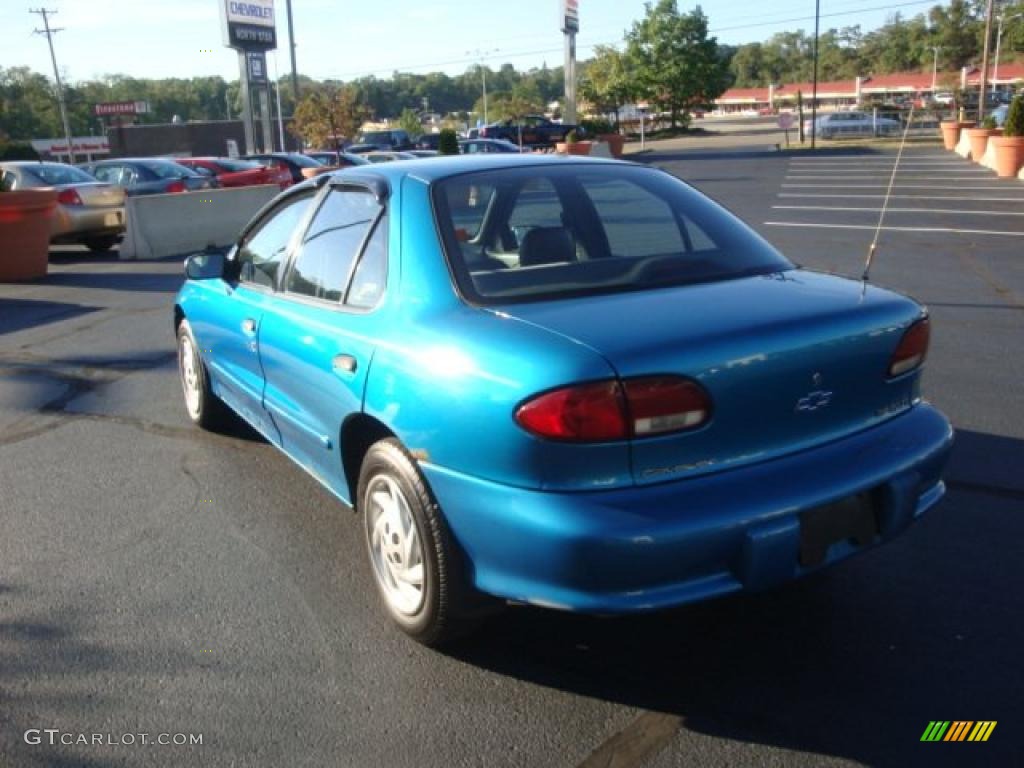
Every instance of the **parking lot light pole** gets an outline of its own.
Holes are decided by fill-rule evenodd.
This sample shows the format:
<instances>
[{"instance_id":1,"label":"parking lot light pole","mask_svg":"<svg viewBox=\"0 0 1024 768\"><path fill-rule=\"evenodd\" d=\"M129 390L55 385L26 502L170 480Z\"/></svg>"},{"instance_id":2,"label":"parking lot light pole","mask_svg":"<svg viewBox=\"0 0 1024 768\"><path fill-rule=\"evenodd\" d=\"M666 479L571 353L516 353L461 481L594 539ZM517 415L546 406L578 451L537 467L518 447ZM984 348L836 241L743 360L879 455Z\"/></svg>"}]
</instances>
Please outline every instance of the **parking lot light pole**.
<instances>
[{"instance_id":1,"label":"parking lot light pole","mask_svg":"<svg viewBox=\"0 0 1024 768\"><path fill-rule=\"evenodd\" d=\"M815 149L816 145L817 123L816 124L817 110L818 63L819 53L819 34L820 12L820 0L816 0L815 5L815 28L813 48L813 74L812 93L811 116L811 149Z\"/></svg>"},{"instance_id":2,"label":"parking lot light pole","mask_svg":"<svg viewBox=\"0 0 1024 768\"><path fill-rule=\"evenodd\" d=\"M932 46L931 48L933 52L933 70L931 88L933 99L935 94L937 85L937 70L938 56L940 48L937 46Z\"/></svg>"},{"instance_id":3,"label":"parking lot light pole","mask_svg":"<svg viewBox=\"0 0 1024 768\"><path fill-rule=\"evenodd\" d=\"M467 51L466 55L473 56L477 61L480 70L482 81L483 117L483 122L485 126L488 122L487 96L486 81L486 64L485 66L486 57L493 53L497 53L500 49L495 48L486 50L476 49L472 51Z\"/></svg>"},{"instance_id":4,"label":"parking lot light pole","mask_svg":"<svg viewBox=\"0 0 1024 768\"><path fill-rule=\"evenodd\" d=\"M997 86L996 82L998 75L1001 47L1001 40L1004 21L1011 21L1024 16L1024 13L1018 13L1006 17L1001 13L997 18L997 25L996 46L992 80L992 92L995 93Z\"/></svg>"}]
</instances>

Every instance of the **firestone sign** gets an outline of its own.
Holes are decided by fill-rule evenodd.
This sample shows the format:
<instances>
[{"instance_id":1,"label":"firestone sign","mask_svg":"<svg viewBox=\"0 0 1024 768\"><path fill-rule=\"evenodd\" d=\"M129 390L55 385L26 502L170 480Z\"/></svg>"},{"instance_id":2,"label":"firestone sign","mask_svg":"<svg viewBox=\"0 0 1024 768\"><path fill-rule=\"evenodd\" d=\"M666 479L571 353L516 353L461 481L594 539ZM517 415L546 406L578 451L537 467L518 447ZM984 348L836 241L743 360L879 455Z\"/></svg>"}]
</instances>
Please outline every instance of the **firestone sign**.
<instances>
[{"instance_id":1,"label":"firestone sign","mask_svg":"<svg viewBox=\"0 0 1024 768\"><path fill-rule=\"evenodd\" d=\"M97 103L94 108L96 116L123 115L135 115L149 113L149 103L145 101L125 101L123 102L113 102Z\"/></svg>"},{"instance_id":2,"label":"firestone sign","mask_svg":"<svg viewBox=\"0 0 1024 768\"><path fill-rule=\"evenodd\" d=\"M578 0L562 0L562 20L563 22L562 31L566 33L575 33L579 31L579 15Z\"/></svg>"},{"instance_id":3,"label":"firestone sign","mask_svg":"<svg viewBox=\"0 0 1024 768\"><path fill-rule=\"evenodd\" d=\"M276 31L273 0L220 0L220 7L223 41L226 46L242 51L263 51L276 49Z\"/></svg>"}]
</instances>

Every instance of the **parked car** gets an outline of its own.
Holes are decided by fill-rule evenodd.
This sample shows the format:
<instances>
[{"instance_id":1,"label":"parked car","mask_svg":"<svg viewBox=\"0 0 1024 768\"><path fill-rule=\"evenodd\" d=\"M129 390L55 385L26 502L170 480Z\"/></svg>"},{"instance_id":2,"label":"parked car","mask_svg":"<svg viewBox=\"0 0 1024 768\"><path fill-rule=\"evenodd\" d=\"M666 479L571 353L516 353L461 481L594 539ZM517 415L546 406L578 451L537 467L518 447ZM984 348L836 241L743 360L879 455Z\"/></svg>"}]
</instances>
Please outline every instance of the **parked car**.
<instances>
[{"instance_id":1,"label":"parked car","mask_svg":"<svg viewBox=\"0 0 1024 768\"><path fill-rule=\"evenodd\" d=\"M358 165L364 165L369 162L362 156L343 151L339 152L329 151L313 151L304 153L308 156L326 166L335 167L348 167Z\"/></svg>"},{"instance_id":2,"label":"parked car","mask_svg":"<svg viewBox=\"0 0 1024 768\"><path fill-rule=\"evenodd\" d=\"M314 158L298 153L273 152L275 153L260 153L244 156L244 159L258 162L270 168L287 171L291 177L291 183L298 183L304 180L303 169L307 169L314 172L324 170L324 165Z\"/></svg>"},{"instance_id":3,"label":"parked car","mask_svg":"<svg viewBox=\"0 0 1024 768\"><path fill-rule=\"evenodd\" d=\"M511 142L499 139L470 139L459 141L460 152L464 154L493 153L520 153L521 151L518 145Z\"/></svg>"},{"instance_id":4,"label":"parked car","mask_svg":"<svg viewBox=\"0 0 1024 768\"><path fill-rule=\"evenodd\" d=\"M798 268L742 222L698 191L658 168L612 160L501 154L347 169L285 191L247 226L230 252L191 256L173 312L186 413L199 426L210 427L232 409L359 514L372 575L385 608L398 627L425 643L444 642L477 611L503 599L601 615L645 611L781 583L817 570L900 534L945 494L941 474L953 441L950 423L919 394L930 329L927 311L914 300L871 284Z\"/></svg>"},{"instance_id":5,"label":"parked car","mask_svg":"<svg viewBox=\"0 0 1024 768\"><path fill-rule=\"evenodd\" d=\"M63 163L27 161L0 162L0 187L5 190L14 190L53 186L58 191L57 204L51 223L51 243L82 243L93 252L107 251L118 242L125 229L124 206L125 191L119 187L98 181L83 170Z\"/></svg>"},{"instance_id":6,"label":"parked car","mask_svg":"<svg viewBox=\"0 0 1024 768\"><path fill-rule=\"evenodd\" d=\"M394 151L372 151L363 155L369 163L376 164L396 161L397 160L414 160L419 157L411 151L402 152Z\"/></svg>"},{"instance_id":7,"label":"parked car","mask_svg":"<svg viewBox=\"0 0 1024 768\"><path fill-rule=\"evenodd\" d=\"M439 150L440 133L432 133L430 134L423 134L415 141L415 148L419 150Z\"/></svg>"},{"instance_id":8,"label":"parked car","mask_svg":"<svg viewBox=\"0 0 1024 768\"><path fill-rule=\"evenodd\" d=\"M569 132L575 131L580 138L584 132L582 128L574 124L556 123L541 115L526 115L518 123L512 119L486 125L479 129L479 138L496 139L503 139L519 145L545 147L564 141Z\"/></svg>"},{"instance_id":9,"label":"parked car","mask_svg":"<svg viewBox=\"0 0 1024 768\"><path fill-rule=\"evenodd\" d=\"M372 151L387 151L391 150L398 151L413 149L414 145L408 133L403 129L393 130L370 131L359 134L355 143L348 148L349 152L359 154Z\"/></svg>"},{"instance_id":10,"label":"parked car","mask_svg":"<svg viewBox=\"0 0 1024 768\"><path fill-rule=\"evenodd\" d=\"M1007 118L1009 108L1009 104L1004 104L997 107L990 113L996 123L997 127L1003 127Z\"/></svg>"},{"instance_id":11,"label":"parked car","mask_svg":"<svg viewBox=\"0 0 1024 768\"><path fill-rule=\"evenodd\" d=\"M128 196L155 194L169 194L208 189L218 186L215 178L202 175L176 162L160 158L118 158L97 161L77 166L99 180L123 188Z\"/></svg>"},{"instance_id":12,"label":"parked car","mask_svg":"<svg viewBox=\"0 0 1024 768\"><path fill-rule=\"evenodd\" d=\"M215 177L219 185L225 188L275 184L284 189L292 183L291 173L281 168L272 169L255 161L218 157L189 157L174 159L178 163L198 172L207 171Z\"/></svg>"},{"instance_id":13,"label":"parked car","mask_svg":"<svg viewBox=\"0 0 1024 768\"><path fill-rule=\"evenodd\" d=\"M902 128L902 124L898 120L882 117L875 117L871 114L857 111L848 111L822 115L818 115L816 123L817 127L816 132L818 138L828 139L842 137L882 135L882 136L898 134ZM804 132L806 136L811 136L814 125L811 120L804 120Z\"/></svg>"}]
</instances>

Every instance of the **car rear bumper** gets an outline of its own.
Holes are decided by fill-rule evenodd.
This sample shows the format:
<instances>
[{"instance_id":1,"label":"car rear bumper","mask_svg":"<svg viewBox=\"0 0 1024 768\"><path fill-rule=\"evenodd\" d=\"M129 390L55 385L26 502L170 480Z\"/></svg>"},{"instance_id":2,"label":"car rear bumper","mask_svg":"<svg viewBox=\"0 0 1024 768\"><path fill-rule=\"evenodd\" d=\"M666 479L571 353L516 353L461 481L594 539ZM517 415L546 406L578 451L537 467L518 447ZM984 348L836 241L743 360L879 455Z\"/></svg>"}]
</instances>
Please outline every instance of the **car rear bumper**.
<instances>
[{"instance_id":1,"label":"car rear bumper","mask_svg":"<svg viewBox=\"0 0 1024 768\"><path fill-rule=\"evenodd\" d=\"M425 463L421 466L467 559L475 587L494 596L546 606L595 613L620 613L656 609L691 602L746 589L757 590L783 583L893 538L938 501L946 491L940 477L952 444L953 430L942 414L928 404L922 404L883 424L815 449L731 471L651 486L595 492L553 493L510 487L469 477ZM801 514L870 491L878 530L864 547L845 539L832 544L819 564L801 566Z\"/></svg>"},{"instance_id":2,"label":"car rear bumper","mask_svg":"<svg viewBox=\"0 0 1024 768\"><path fill-rule=\"evenodd\" d=\"M51 241L73 241L86 237L121 234L125 229L125 206L75 206L57 205L51 226Z\"/></svg>"}]
</instances>

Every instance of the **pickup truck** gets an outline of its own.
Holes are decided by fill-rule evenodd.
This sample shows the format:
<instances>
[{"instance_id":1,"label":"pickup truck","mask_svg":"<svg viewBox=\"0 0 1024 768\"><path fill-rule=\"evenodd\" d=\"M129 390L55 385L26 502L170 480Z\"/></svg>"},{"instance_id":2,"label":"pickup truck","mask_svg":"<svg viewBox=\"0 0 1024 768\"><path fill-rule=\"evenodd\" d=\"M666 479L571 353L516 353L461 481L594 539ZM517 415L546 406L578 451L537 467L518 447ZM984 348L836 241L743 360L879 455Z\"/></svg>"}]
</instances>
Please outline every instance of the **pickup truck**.
<instances>
[{"instance_id":1,"label":"pickup truck","mask_svg":"<svg viewBox=\"0 0 1024 768\"><path fill-rule=\"evenodd\" d=\"M479 137L489 139L502 139L518 144L520 140L520 127L522 132L522 144L532 146L550 146L565 140L565 136L574 129L581 138L582 131L578 126L570 124L555 123L540 115L526 115L519 124L511 120L489 124L479 129Z\"/></svg>"}]
</instances>

